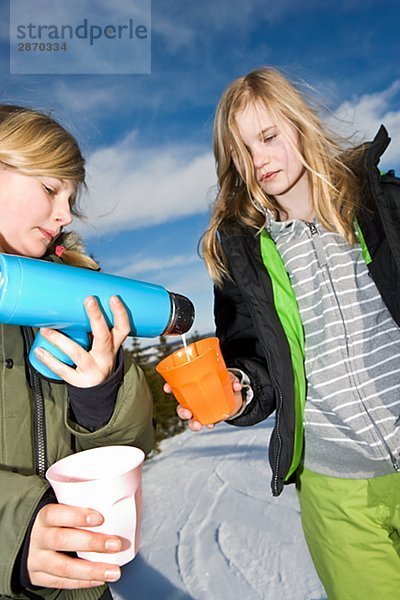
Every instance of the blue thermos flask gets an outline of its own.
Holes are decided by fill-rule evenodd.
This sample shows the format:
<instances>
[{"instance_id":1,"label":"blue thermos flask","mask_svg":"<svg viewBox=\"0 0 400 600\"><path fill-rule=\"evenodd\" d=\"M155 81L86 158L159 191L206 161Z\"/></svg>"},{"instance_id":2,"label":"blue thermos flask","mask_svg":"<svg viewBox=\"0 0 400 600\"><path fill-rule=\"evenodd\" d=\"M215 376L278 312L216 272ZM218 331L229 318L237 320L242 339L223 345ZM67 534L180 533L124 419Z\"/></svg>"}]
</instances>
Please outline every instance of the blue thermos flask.
<instances>
[{"instance_id":1,"label":"blue thermos flask","mask_svg":"<svg viewBox=\"0 0 400 600\"><path fill-rule=\"evenodd\" d=\"M0 322L6 324L37 327L45 327L59 330L73 339L86 349L90 348L90 324L84 308L84 299L89 296L93 296L97 299L109 326L113 325L113 318L108 301L113 294L119 296L128 312L131 327L130 336L153 338L160 335L171 335L187 333L194 321L194 306L187 297L169 291L161 286L91 270L47 261L0 253ZM30 362L37 371L49 379L59 379L59 377L44 365L34 354L34 348L43 347L64 363L72 365L72 360L38 333L29 356Z\"/></svg>"}]
</instances>

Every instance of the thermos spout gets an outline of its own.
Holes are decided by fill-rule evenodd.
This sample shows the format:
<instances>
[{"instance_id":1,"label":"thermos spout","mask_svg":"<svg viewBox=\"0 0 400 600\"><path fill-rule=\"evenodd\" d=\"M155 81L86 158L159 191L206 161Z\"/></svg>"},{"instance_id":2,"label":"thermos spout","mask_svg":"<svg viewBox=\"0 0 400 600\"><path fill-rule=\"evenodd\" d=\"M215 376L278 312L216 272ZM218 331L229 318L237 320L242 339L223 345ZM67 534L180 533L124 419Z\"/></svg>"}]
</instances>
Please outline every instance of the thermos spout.
<instances>
[{"instance_id":1,"label":"thermos spout","mask_svg":"<svg viewBox=\"0 0 400 600\"><path fill-rule=\"evenodd\" d=\"M195 315L194 307L191 301L186 297L177 293L169 292L169 295L171 303L171 312L169 321L167 326L161 335L177 335L186 333L191 327L193 323Z\"/></svg>"}]
</instances>

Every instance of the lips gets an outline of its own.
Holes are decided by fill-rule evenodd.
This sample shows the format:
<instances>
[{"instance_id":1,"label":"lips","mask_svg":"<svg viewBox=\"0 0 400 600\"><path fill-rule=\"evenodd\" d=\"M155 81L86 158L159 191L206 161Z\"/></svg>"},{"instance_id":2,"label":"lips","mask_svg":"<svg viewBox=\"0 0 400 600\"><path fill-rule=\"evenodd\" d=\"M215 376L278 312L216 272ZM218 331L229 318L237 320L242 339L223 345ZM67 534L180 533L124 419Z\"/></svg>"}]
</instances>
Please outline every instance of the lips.
<instances>
[{"instance_id":1,"label":"lips","mask_svg":"<svg viewBox=\"0 0 400 600\"><path fill-rule=\"evenodd\" d=\"M57 234L58 233L53 231L44 229L39 227L39 229L43 236L47 238L47 239L51 241L54 237L56 237Z\"/></svg>"},{"instance_id":2,"label":"lips","mask_svg":"<svg viewBox=\"0 0 400 600\"><path fill-rule=\"evenodd\" d=\"M271 171L266 173L262 175L261 176L259 180L261 181L259 182L263 182L271 180L275 175L279 173L279 170L275 170L277 171Z\"/></svg>"}]
</instances>

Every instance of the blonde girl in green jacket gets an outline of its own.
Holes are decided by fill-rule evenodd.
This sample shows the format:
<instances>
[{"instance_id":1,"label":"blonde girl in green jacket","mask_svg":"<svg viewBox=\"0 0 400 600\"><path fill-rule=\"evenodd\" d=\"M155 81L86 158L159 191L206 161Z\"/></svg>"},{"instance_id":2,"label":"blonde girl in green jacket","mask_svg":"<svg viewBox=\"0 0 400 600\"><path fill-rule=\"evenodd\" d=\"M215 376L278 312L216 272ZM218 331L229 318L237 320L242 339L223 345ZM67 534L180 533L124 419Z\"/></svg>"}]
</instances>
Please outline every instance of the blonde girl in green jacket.
<instances>
[{"instance_id":1,"label":"blonde girl in green jacket","mask_svg":"<svg viewBox=\"0 0 400 600\"><path fill-rule=\"evenodd\" d=\"M134 364L124 365L121 346L130 330L128 317L122 303L115 297L109 299L115 326L109 330L94 297L85 299L85 307L93 332L92 348L87 352L57 331L41 330L42 334L69 355L76 365L76 369L69 368L43 352L38 357L64 380L64 384L56 384L40 379L27 363L26 356L33 334L30 328L0 325L0 598L97 599L111 597L105 584L120 578L119 566L86 561L77 557L75 552L89 550L114 553L120 549L121 542L119 538L76 528L82 526L96 526L102 522L102 515L92 510L57 504L44 477L44 468L72 452L109 444L130 444L150 452L153 439L151 397L142 373ZM45 114L22 107L0 105L0 248L2 252L63 262L89 268L98 268L96 263L84 254L83 247L73 234L64 234L63 230L77 213L76 203L85 178L84 160L76 141L60 124Z\"/></svg>"}]
</instances>

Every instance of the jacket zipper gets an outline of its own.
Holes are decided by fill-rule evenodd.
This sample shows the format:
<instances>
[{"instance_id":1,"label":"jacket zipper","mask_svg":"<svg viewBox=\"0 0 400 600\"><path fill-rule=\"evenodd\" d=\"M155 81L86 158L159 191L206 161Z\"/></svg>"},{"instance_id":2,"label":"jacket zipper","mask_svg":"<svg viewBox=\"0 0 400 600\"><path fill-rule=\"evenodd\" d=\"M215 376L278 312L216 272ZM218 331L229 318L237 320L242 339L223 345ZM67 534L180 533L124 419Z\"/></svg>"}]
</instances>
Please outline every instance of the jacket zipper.
<instances>
[{"instance_id":1,"label":"jacket zipper","mask_svg":"<svg viewBox=\"0 0 400 600\"><path fill-rule=\"evenodd\" d=\"M283 441L280 432L280 420L283 401L283 395L279 383L274 374L272 363L271 354L269 348L263 343L262 345L264 349L270 376L275 389L278 393L279 402L276 409L275 424L275 429L277 441L278 443L277 454L272 475L272 480L271 487L273 496L279 496L280 493L278 489L279 466L280 462L283 445ZM253 322L258 322L253 313L252 307L248 305Z\"/></svg>"},{"instance_id":2,"label":"jacket zipper","mask_svg":"<svg viewBox=\"0 0 400 600\"><path fill-rule=\"evenodd\" d=\"M321 267L326 265L326 256L322 246L316 225L312 222L305 222L310 231L312 239L314 242L314 248L316 252L319 263ZM360 394L358 394L365 411L384 447L388 453L393 467L395 471L400 472L400 467L377 425L372 418ZM326 272L328 276L343 323L345 323L345 321L336 293L335 287L334 287L329 269L327 267ZM347 352L347 355L350 356L347 341L347 336L345 336L345 340Z\"/></svg>"},{"instance_id":3,"label":"jacket zipper","mask_svg":"<svg viewBox=\"0 0 400 600\"><path fill-rule=\"evenodd\" d=\"M42 387L40 379L37 373L29 363L28 357L27 361L30 374L33 397L34 423L35 466L35 470L37 475L44 478L47 468L47 445L45 419L45 407ZM34 341L34 334L31 327L22 327L23 333L25 338L28 355Z\"/></svg>"},{"instance_id":4,"label":"jacket zipper","mask_svg":"<svg viewBox=\"0 0 400 600\"><path fill-rule=\"evenodd\" d=\"M309 228L312 236L318 233L317 229L314 223L313 222L309 222L305 221L305 223Z\"/></svg>"},{"instance_id":5,"label":"jacket zipper","mask_svg":"<svg viewBox=\"0 0 400 600\"><path fill-rule=\"evenodd\" d=\"M275 385L275 389L278 391L279 401L276 411L275 425L275 429L278 443L277 454L274 467L273 474L272 484L271 485L273 496L279 496L278 484L279 468L280 463L283 444L282 438L280 432L280 422L281 412L283 401L283 395L278 382L273 372L272 365L271 356L268 348L265 348L266 352L268 366L271 379Z\"/></svg>"},{"instance_id":6,"label":"jacket zipper","mask_svg":"<svg viewBox=\"0 0 400 600\"><path fill-rule=\"evenodd\" d=\"M314 247L319 265L322 268L327 266L326 258L326 254L319 236L317 228L314 222L305 222L309 229L312 237Z\"/></svg>"},{"instance_id":7,"label":"jacket zipper","mask_svg":"<svg viewBox=\"0 0 400 600\"><path fill-rule=\"evenodd\" d=\"M276 409L275 424L275 430L278 443L277 454L273 470L271 487L273 496L279 496L278 484L279 468L281 458L281 454L283 446L283 441L280 432L280 420L283 401L283 395L277 379L275 377L272 365L271 354L268 347L263 342L263 346L271 379L274 386L278 393L279 401ZM250 311L252 313L251 308Z\"/></svg>"}]
</instances>

